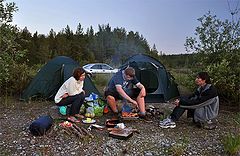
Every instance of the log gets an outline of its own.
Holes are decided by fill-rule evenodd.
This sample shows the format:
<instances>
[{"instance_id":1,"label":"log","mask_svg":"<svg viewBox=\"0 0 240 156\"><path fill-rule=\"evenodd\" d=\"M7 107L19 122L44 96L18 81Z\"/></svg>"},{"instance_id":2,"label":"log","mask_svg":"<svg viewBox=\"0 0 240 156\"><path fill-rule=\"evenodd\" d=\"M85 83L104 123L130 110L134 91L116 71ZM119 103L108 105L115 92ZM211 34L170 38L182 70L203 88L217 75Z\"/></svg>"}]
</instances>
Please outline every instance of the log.
<instances>
[{"instance_id":1,"label":"log","mask_svg":"<svg viewBox=\"0 0 240 156\"><path fill-rule=\"evenodd\" d=\"M82 127L80 127L80 129L92 138L93 138L93 135L88 131L84 128Z\"/></svg>"},{"instance_id":2,"label":"log","mask_svg":"<svg viewBox=\"0 0 240 156\"><path fill-rule=\"evenodd\" d=\"M70 136L71 134L70 130L68 128L62 127L62 130Z\"/></svg>"},{"instance_id":3,"label":"log","mask_svg":"<svg viewBox=\"0 0 240 156\"><path fill-rule=\"evenodd\" d=\"M72 126L72 127L69 128L80 138L83 138L84 137L77 129Z\"/></svg>"},{"instance_id":4,"label":"log","mask_svg":"<svg viewBox=\"0 0 240 156\"><path fill-rule=\"evenodd\" d=\"M78 130L82 135L83 133L84 132L80 129L82 128L80 128L75 124L73 124L73 127Z\"/></svg>"}]
</instances>

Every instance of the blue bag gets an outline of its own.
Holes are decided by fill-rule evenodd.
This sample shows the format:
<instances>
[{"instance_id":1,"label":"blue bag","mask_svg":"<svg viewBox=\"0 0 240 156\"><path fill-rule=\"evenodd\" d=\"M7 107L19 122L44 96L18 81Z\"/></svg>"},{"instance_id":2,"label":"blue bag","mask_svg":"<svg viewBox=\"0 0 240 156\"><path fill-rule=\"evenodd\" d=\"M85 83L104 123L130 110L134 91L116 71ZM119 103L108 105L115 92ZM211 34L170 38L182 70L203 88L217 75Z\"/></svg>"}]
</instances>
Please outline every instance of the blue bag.
<instances>
[{"instance_id":1,"label":"blue bag","mask_svg":"<svg viewBox=\"0 0 240 156\"><path fill-rule=\"evenodd\" d=\"M46 134L46 133L51 127L53 123L53 120L51 116L40 116L40 117L32 122L29 128L30 132L35 136L41 136L45 134Z\"/></svg>"}]
</instances>

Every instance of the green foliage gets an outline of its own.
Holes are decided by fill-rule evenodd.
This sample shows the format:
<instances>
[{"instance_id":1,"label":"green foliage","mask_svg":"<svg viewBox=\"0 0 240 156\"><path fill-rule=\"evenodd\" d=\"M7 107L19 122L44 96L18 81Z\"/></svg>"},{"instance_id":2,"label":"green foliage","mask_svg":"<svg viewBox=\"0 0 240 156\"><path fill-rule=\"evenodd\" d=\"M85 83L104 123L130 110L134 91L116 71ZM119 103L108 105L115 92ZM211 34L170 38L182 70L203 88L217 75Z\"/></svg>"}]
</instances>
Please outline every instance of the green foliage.
<instances>
[{"instance_id":1,"label":"green foliage","mask_svg":"<svg viewBox=\"0 0 240 156\"><path fill-rule=\"evenodd\" d=\"M104 94L104 90L112 76L112 74L95 74L97 75L93 75L92 79L93 81L100 93L102 93L102 95Z\"/></svg>"},{"instance_id":2,"label":"green foliage","mask_svg":"<svg viewBox=\"0 0 240 156\"><path fill-rule=\"evenodd\" d=\"M2 94L17 93L19 93L25 88L28 81L28 66L24 63L20 63L16 62L24 55L24 52L19 52L14 55L15 59L14 59L12 55L8 55L8 53L4 53L0 55L0 65L1 63L0 70L0 82Z\"/></svg>"},{"instance_id":3,"label":"green foliage","mask_svg":"<svg viewBox=\"0 0 240 156\"><path fill-rule=\"evenodd\" d=\"M19 43L21 40L18 29L16 27L9 24L12 20L13 14L17 9L17 8L14 3L7 3L4 5L3 1L4 0L0 1L0 21L2 24L0 27L0 62L1 66L0 67L0 94L2 95L6 95L14 93L18 93L25 87L28 75L28 68L24 61L23 61L26 51L26 50L21 49L21 45Z\"/></svg>"},{"instance_id":4,"label":"green foliage","mask_svg":"<svg viewBox=\"0 0 240 156\"><path fill-rule=\"evenodd\" d=\"M11 22L12 22L13 14L13 12L17 11L19 9L15 6L17 5L13 2L4 4L4 1L6 0L0 0L0 23L5 24Z\"/></svg>"},{"instance_id":5,"label":"green foliage","mask_svg":"<svg viewBox=\"0 0 240 156\"><path fill-rule=\"evenodd\" d=\"M196 61L195 63L195 58L194 54L180 54L178 55L164 55L160 56L160 60L166 67L171 68L179 69L186 68L190 68L194 65L195 65Z\"/></svg>"},{"instance_id":6,"label":"green foliage","mask_svg":"<svg viewBox=\"0 0 240 156\"><path fill-rule=\"evenodd\" d=\"M10 24L13 18L13 13L18 10L17 6L13 3L4 3L4 0L0 0L0 64L1 62L0 71L0 82L1 88L0 92L5 94L20 93L32 77L36 72L34 65L47 63L46 62L56 56L63 55L71 57L75 60L79 61L80 65L83 65L90 62L102 62L109 63L114 66L116 66L115 62L117 63L122 62L131 55L138 53L146 53L150 51L149 45L144 37L137 32L132 31L128 32L123 28L116 28L112 29L109 25L99 25L99 31L95 33L91 26L85 34L81 25L79 22L75 33L68 25L63 30L57 33L52 28L48 35L39 34L36 32L32 35L25 26L24 30L19 30L17 27ZM106 85L106 80L101 77L97 80L100 86ZM30 68L27 66L33 66Z\"/></svg>"},{"instance_id":7,"label":"green foliage","mask_svg":"<svg viewBox=\"0 0 240 156\"><path fill-rule=\"evenodd\" d=\"M239 77L240 73L240 38L239 40L240 32L240 20L229 22L228 20L222 21L209 13L198 19L201 25L197 27L195 33L196 37L187 37L185 45L187 51L197 53L195 60L195 66L192 67L195 68L199 71L208 71L213 78L213 82L216 86L220 95L224 96L233 101L239 102L240 92L240 81Z\"/></svg>"},{"instance_id":8,"label":"green foliage","mask_svg":"<svg viewBox=\"0 0 240 156\"><path fill-rule=\"evenodd\" d=\"M228 134L228 135L224 137L222 142L224 147L225 152L226 152L231 155L238 155L240 151L240 135L238 134Z\"/></svg>"},{"instance_id":9,"label":"green foliage","mask_svg":"<svg viewBox=\"0 0 240 156\"><path fill-rule=\"evenodd\" d=\"M224 59L219 63L211 64L207 66L207 70L214 80L214 85L218 88L218 92L224 96L228 97L226 98L231 98L235 101L237 101L240 95L239 90L239 85L240 79L239 74L235 73L237 72L240 73L240 66L238 65L234 66L236 67L234 69L230 64L230 62L225 59ZM238 59L239 61L240 59L240 58Z\"/></svg>"},{"instance_id":10,"label":"green foliage","mask_svg":"<svg viewBox=\"0 0 240 156\"><path fill-rule=\"evenodd\" d=\"M113 65L117 65L113 63L122 62L131 55L139 53L149 53L150 49L148 44L145 38L137 32L132 31L128 32L123 28L116 28L112 29L109 24L105 25L99 25L99 31L94 34L92 27L88 28L86 33L83 32L80 22L77 27L77 31L75 32L68 26L61 31L56 34L52 28L48 36L40 34L36 32L32 35L28 32L27 28L20 32L20 35L25 37L24 38L27 43L20 43L28 50L26 55L29 60L28 64L32 65L40 63L45 63L50 59L56 56L63 55L71 57L75 60L79 61L81 65L91 62L101 62L110 63ZM155 55L152 51L151 55Z\"/></svg>"},{"instance_id":11,"label":"green foliage","mask_svg":"<svg viewBox=\"0 0 240 156\"><path fill-rule=\"evenodd\" d=\"M194 82L195 78L195 76L196 74L190 70L188 69L172 69L171 72L173 75L175 79L175 81L179 86L183 86L187 88L187 89L192 91L193 90L194 90L196 86Z\"/></svg>"},{"instance_id":12,"label":"green foliage","mask_svg":"<svg viewBox=\"0 0 240 156\"><path fill-rule=\"evenodd\" d=\"M187 51L191 52L196 52L200 54L202 54L200 58L202 62L207 62L211 63L219 61L218 59L222 60L221 59L221 57L217 57L220 55L203 55L206 54L220 54L226 52L230 52L234 49L240 48L239 47L240 43L239 38L239 30L240 32L239 24L239 20L236 22L229 22L228 20L224 21L219 20L216 16L211 15L210 11L207 14L197 20L202 24L196 28L196 34L195 32L196 37L188 37L186 40L185 46Z\"/></svg>"}]
</instances>

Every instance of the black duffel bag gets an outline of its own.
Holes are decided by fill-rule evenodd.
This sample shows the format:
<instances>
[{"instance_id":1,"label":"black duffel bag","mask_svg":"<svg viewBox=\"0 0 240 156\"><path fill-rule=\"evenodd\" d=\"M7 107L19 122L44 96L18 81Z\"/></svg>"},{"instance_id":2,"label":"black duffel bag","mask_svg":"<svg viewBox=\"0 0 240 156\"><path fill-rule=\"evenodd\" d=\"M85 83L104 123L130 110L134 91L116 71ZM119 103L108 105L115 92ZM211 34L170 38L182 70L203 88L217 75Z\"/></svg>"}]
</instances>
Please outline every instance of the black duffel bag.
<instances>
[{"instance_id":1,"label":"black duffel bag","mask_svg":"<svg viewBox=\"0 0 240 156\"><path fill-rule=\"evenodd\" d=\"M53 123L53 118L50 116L40 116L40 117L32 122L29 127L30 132L35 136L41 136L45 134L46 134L46 133L51 127Z\"/></svg>"}]
</instances>

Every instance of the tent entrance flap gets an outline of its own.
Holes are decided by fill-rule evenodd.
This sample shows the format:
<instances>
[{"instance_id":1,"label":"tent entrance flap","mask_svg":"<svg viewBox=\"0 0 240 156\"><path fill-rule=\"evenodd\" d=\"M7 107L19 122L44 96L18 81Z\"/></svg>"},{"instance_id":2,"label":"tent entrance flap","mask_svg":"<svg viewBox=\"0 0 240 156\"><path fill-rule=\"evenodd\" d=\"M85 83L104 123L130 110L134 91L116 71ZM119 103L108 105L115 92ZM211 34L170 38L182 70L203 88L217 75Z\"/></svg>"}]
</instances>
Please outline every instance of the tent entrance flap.
<instances>
[{"instance_id":1,"label":"tent entrance flap","mask_svg":"<svg viewBox=\"0 0 240 156\"><path fill-rule=\"evenodd\" d=\"M125 63L120 67L120 70L124 70L125 68L129 66L134 68L136 72L136 76L141 83L145 86L147 94L145 98L146 103L147 102L162 102L167 101L180 95L176 84L173 79L169 76L167 71L163 64L161 62L154 58L144 54L136 54L127 59Z\"/></svg>"},{"instance_id":2,"label":"tent entrance flap","mask_svg":"<svg viewBox=\"0 0 240 156\"><path fill-rule=\"evenodd\" d=\"M140 72L140 76L139 80L145 87L147 93L151 93L155 92L158 88L160 86L158 86L159 84L157 75L152 71L148 70L143 70L141 71Z\"/></svg>"}]
</instances>

